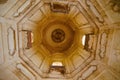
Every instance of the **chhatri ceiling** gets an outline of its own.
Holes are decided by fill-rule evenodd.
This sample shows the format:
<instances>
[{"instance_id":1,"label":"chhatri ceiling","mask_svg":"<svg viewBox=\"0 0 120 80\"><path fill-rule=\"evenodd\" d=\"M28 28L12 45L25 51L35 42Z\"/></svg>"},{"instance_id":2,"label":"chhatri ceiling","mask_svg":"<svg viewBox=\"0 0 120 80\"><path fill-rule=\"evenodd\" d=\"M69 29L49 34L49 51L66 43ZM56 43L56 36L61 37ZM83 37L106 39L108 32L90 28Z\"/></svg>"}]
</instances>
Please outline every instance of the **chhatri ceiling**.
<instances>
[{"instance_id":1,"label":"chhatri ceiling","mask_svg":"<svg viewBox=\"0 0 120 80\"><path fill-rule=\"evenodd\" d=\"M119 0L117 0L118 4L113 0L1 0L0 3L0 66L0 80L119 80L120 76L119 71L120 73L120 57L120 47L119 42L120 40L119 36L120 32L120 15ZM61 62L63 66L51 66L55 62ZM84 45L82 43L83 36L86 37Z\"/></svg>"}]
</instances>

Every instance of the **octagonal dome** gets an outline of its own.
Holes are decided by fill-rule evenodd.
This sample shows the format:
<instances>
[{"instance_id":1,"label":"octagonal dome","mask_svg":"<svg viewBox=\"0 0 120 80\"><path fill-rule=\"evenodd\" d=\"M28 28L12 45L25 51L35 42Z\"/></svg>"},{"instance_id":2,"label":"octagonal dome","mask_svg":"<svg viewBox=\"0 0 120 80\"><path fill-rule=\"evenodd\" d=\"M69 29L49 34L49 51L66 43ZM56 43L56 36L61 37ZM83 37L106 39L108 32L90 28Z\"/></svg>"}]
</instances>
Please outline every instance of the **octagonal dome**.
<instances>
[{"instance_id":1,"label":"octagonal dome","mask_svg":"<svg viewBox=\"0 0 120 80\"><path fill-rule=\"evenodd\" d=\"M120 78L119 74L120 70L119 66L120 58L119 60L120 44L119 46L120 39L119 34L120 36L120 19L119 12L120 14L119 4L119 0L116 1L112 0L1 0L0 3L0 80L58 80L103 80L101 79L108 80L119 80Z\"/></svg>"}]
</instances>

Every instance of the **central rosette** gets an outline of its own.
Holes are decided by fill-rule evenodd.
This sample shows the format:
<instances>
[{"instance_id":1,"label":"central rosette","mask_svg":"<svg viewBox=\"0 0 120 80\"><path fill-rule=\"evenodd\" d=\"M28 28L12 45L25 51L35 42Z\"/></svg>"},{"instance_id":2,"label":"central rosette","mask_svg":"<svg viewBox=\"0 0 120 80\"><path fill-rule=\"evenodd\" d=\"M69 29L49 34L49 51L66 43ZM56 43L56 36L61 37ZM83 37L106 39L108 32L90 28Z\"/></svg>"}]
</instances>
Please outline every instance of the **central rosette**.
<instances>
[{"instance_id":1,"label":"central rosette","mask_svg":"<svg viewBox=\"0 0 120 80\"><path fill-rule=\"evenodd\" d=\"M74 32L72 28L70 27L71 26L63 22L53 22L51 23L50 23L44 27L42 34L43 38L42 37L43 41L42 39L43 44L47 49L53 53L56 52L63 52L69 49L71 46L73 42L74 38Z\"/></svg>"},{"instance_id":2,"label":"central rosette","mask_svg":"<svg viewBox=\"0 0 120 80\"><path fill-rule=\"evenodd\" d=\"M63 41L65 38L65 32L61 29L55 29L52 33L52 35L51 36L53 41L58 43Z\"/></svg>"}]
</instances>

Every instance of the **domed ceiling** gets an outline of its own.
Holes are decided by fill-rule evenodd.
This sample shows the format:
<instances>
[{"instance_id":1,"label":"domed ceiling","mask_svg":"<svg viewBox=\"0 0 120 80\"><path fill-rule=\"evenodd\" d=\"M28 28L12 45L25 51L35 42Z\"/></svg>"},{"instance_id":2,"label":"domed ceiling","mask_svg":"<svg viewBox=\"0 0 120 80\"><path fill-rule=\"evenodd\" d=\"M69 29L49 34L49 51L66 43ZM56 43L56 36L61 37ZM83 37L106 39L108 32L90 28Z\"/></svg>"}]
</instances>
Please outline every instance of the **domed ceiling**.
<instances>
[{"instance_id":1,"label":"domed ceiling","mask_svg":"<svg viewBox=\"0 0 120 80\"><path fill-rule=\"evenodd\" d=\"M119 43L120 39L119 37L120 31L120 20L119 9L118 7L119 3L116 3L112 0L21 0L23 1L15 0L6 0L4 1L0 1L0 11L1 9L0 16L0 51L1 49L0 58L0 80L119 80L120 76L119 72L120 72L119 64L120 60L120 47ZM3 76L10 76L8 78Z\"/></svg>"}]
</instances>

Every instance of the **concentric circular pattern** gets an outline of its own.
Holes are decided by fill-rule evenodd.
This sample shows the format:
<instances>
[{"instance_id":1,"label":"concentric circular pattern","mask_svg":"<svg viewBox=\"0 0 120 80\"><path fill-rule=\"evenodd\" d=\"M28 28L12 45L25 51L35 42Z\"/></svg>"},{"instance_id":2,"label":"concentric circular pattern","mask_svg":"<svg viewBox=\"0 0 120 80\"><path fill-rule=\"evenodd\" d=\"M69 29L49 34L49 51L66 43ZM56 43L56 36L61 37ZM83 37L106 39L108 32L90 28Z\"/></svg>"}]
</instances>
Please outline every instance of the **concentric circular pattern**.
<instances>
[{"instance_id":1,"label":"concentric circular pattern","mask_svg":"<svg viewBox=\"0 0 120 80\"><path fill-rule=\"evenodd\" d=\"M74 36L74 32L71 27L63 22L51 22L53 23L49 23L46 27L45 26L42 33L43 37L42 40L43 44L50 52L54 53L59 52L63 52L69 49L72 44L73 44Z\"/></svg>"},{"instance_id":2,"label":"concentric circular pattern","mask_svg":"<svg viewBox=\"0 0 120 80\"><path fill-rule=\"evenodd\" d=\"M62 42L65 38L65 32L61 29L55 29L52 33L52 35L51 36L53 41L57 43L58 43Z\"/></svg>"}]
</instances>

